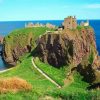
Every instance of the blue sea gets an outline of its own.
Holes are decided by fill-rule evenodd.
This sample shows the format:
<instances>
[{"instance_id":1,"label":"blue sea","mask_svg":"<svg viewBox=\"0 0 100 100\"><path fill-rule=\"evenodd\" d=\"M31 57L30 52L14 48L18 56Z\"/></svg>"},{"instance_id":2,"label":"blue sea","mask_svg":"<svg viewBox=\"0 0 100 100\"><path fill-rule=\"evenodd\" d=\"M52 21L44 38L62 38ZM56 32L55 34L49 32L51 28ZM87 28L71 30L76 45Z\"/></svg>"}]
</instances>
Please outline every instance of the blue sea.
<instances>
[{"instance_id":1,"label":"blue sea","mask_svg":"<svg viewBox=\"0 0 100 100\"><path fill-rule=\"evenodd\" d=\"M41 21L11 21L5 22L7 21L3 22L4 21L0 22L0 36L6 36L7 35L14 30L18 29L23 28L25 27L25 23L26 24L29 22L37 23L38 22L44 24L49 23L53 24L57 26L61 26L61 25L63 21L64 20L45 20ZM90 20L90 25L94 28L96 41L97 46L97 50L98 50L100 56L100 20ZM0 57L0 70L2 70L6 69L6 65L7 66L2 59L1 55ZM78 25L81 21L83 20L78 20Z\"/></svg>"}]
</instances>

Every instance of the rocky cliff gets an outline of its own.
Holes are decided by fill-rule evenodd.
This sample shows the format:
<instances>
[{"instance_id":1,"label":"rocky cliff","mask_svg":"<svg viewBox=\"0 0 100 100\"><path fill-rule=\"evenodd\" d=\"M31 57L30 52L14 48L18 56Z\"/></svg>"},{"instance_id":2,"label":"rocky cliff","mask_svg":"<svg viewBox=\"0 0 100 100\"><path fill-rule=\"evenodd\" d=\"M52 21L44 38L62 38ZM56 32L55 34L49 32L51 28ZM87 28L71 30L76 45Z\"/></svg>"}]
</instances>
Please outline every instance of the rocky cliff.
<instances>
[{"instance_id":1,"label":"rocky cliff","mask_svg":"<svg viewBox=\"0 0 100 100\"><path fill-rule=\"evenodd\" d=\"M36 27L34 28L25 28L16 30L12 32L7 36L4 38L4 43L3 43L4 45L3 50L3 54L4 60L8 63L12 65L16 65L16 64L20 57L21 56L26 53L28 52L32 52L30 51L35 48L35 41L39 35L45 33L47 29L48 30L53 30L46 27Z\"/></svg>"},{"instance_id":2,"label":"rocky cliff","mask_svg":"<svg viewBox=\"0 0 100 100\"><path fill-rule=\"evenodd\" d=\"M17 61L18 61L20 56L21 56L25 53L27 52L31 52L32 42L32 34L30 33L26 35L21 34L18 36L8 36L4 38L4 42L3 53L4 60L8 63L12 65L16 65Z\"/></svg>"},{"instance_id":3,"label":"rocky cliff","mask_svg":"<svg viewBox=\"0 0 100 100\"><path fill-rule=\"evenodd\" d=\"M39 39L38 49L40 54L41 60L45 62L47 62L54 66L58 66L57 67L72 63L72 61L74 65L76 65L80 63L84 57L87 58L84 56L93 56L93 59L97 54L96 45L95 43L94 32L92 28L83 28L85 29L77 30L79 29L73 30L69 30L69 29L61 31L62 32L56 32L58 33L52 32L50 34L50 32L44 35L40 38ZM90 61L91 63L94 61ZM87 59L89 59L88 57Z\"/></svg>"},{"instance_id":4,"label":"rocky cliff","mask_svg":"<svg viewBox=\"0 0 100 100\"><path fill-rule=\"evenodd\" d=\"M38 45L37 47L38 55L41 60L42 61L58 68L59 68L65 65L71 65L73 66L72 71L75 68L85 77L86 81L90 82L94 82L92 81L96 80L96 73L95 75L96 70L100 68L98 53L96 49L96 46L94 32L93 28L89 27L78 27L78 28L73 30L69 29L65 29L61 31L53 32L48 32L40 37L38 40ZM92 79L88 80L90 76L91 78Z\"/></svg>"}]
</instances>

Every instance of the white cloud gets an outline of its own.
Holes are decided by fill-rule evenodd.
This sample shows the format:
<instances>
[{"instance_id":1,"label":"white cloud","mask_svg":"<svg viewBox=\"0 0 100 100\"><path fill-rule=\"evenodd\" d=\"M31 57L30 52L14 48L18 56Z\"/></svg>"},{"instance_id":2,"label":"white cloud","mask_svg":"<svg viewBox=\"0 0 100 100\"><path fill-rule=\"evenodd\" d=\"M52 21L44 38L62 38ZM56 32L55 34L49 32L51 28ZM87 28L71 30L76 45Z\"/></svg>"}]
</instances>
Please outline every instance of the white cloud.
<instances>
[{"instance_id":1,"label":"white cloud","mask_svg":"<svg viewBox=\"0 0 100 100\"><path fill-rule=\"evenodd\" d=\"M83 7L87 8L91 8L95 9L100 8L100 4L90 4L86 5Z\"/></svg>"}]
</instances>

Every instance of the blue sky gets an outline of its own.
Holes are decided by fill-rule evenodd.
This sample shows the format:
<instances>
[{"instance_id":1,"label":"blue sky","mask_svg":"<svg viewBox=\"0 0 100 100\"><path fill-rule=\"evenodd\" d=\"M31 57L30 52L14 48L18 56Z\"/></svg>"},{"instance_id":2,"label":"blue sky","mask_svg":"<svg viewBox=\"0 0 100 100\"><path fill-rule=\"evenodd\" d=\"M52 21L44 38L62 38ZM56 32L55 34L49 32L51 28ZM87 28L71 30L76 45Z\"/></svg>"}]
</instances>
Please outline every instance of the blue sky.
<instances>
[{"instance_id":1,"label":"blue sky","mask_svg":"<svg viewBox=\"0 0 100 100\"><path fill-rule=\"evenodd\" d=\"M67 16L69 15L73 15L74 17L74 15L79 19L100 19L100 0L0 0L0 21L4 21L19 20L48 20L63 19Z\"/></svg>"}]
</instances>

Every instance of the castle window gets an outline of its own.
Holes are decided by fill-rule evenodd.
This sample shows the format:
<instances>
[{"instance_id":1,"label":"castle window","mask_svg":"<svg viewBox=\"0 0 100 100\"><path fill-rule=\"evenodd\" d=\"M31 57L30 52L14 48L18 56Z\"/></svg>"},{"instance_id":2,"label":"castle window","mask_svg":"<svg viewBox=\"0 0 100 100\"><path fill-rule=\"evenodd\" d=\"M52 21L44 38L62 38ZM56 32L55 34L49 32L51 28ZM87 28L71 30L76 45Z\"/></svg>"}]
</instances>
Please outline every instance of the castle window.
<instances>
[{"instance_id":1,"label":"castle window","mask_svg":"<svg viewBox=\"0 0 100 100\"><path fill-rule=\"evenodd\" d=\"M69 23L70 25L70 22Z\"/></svg>"}]
</instances>

